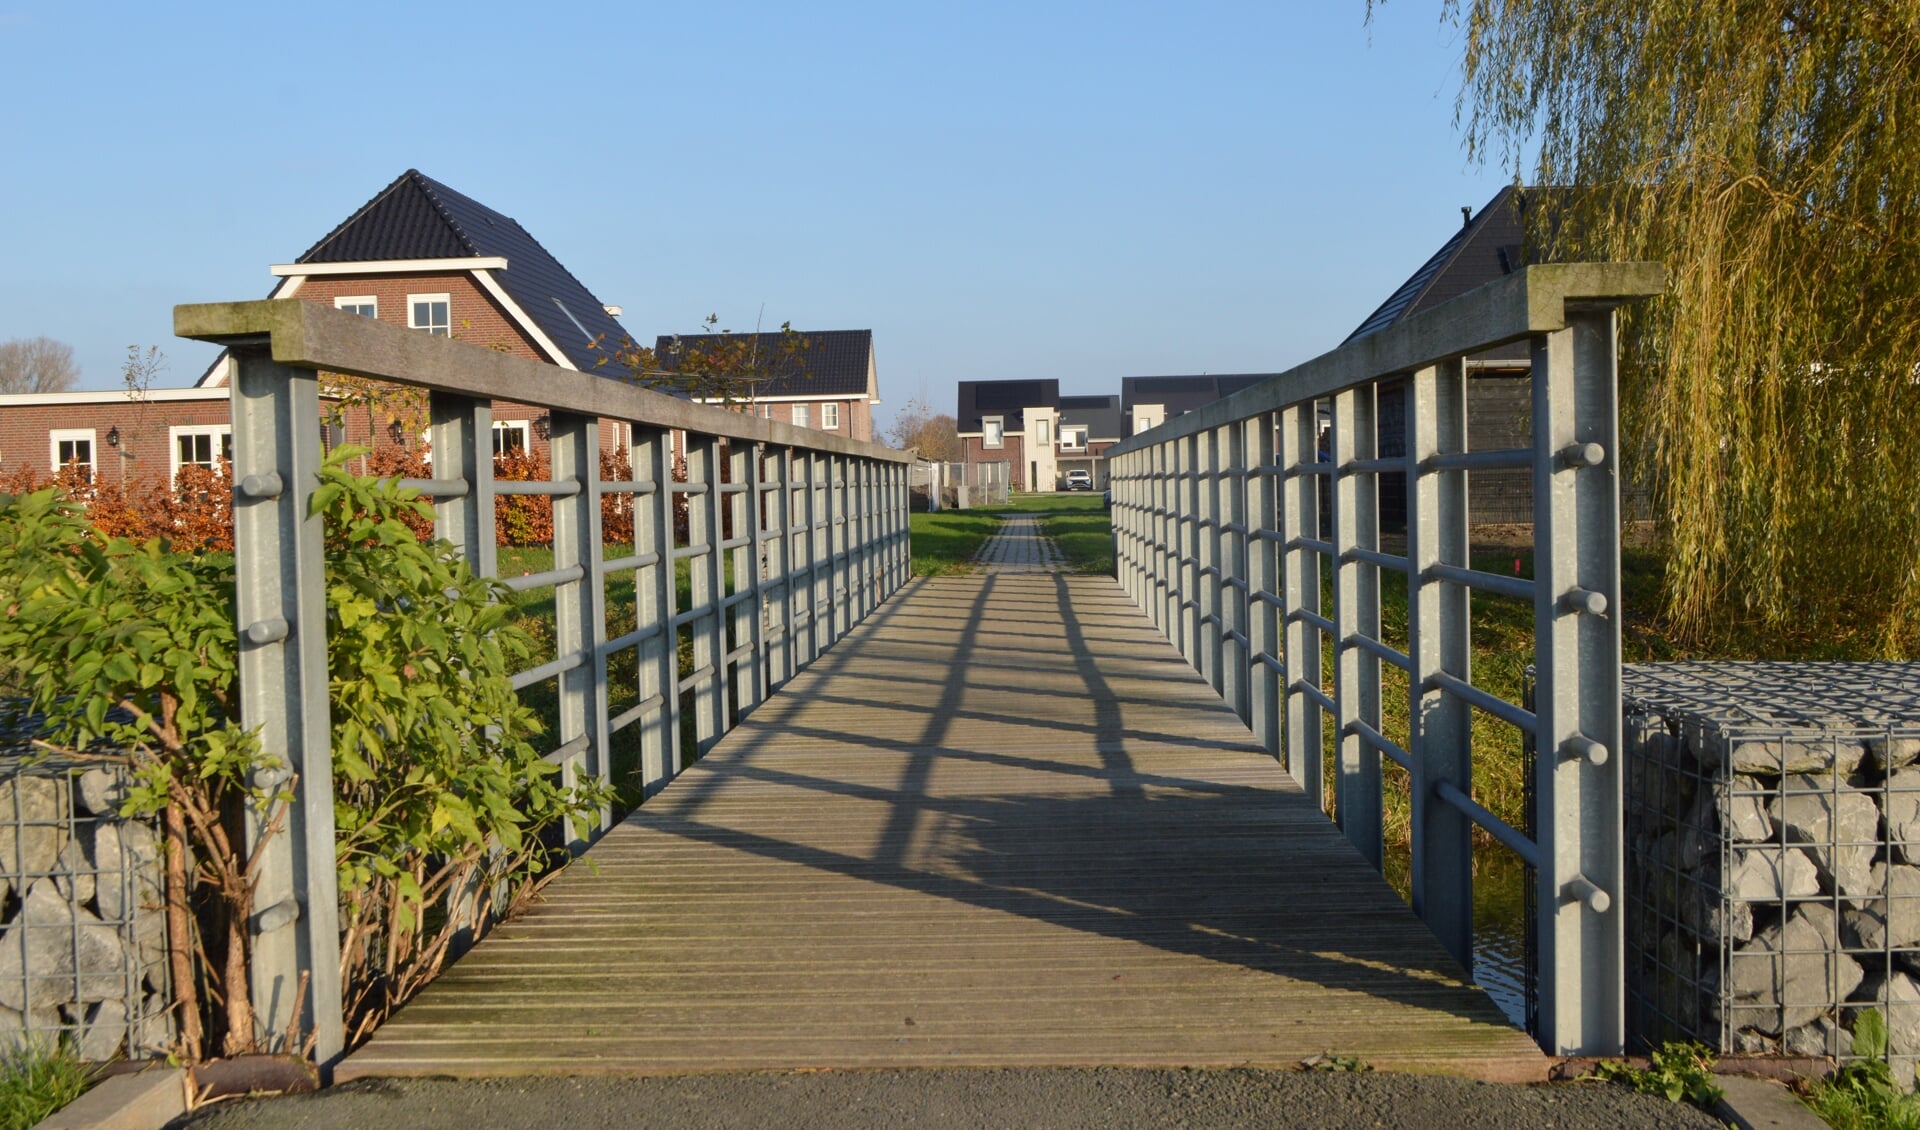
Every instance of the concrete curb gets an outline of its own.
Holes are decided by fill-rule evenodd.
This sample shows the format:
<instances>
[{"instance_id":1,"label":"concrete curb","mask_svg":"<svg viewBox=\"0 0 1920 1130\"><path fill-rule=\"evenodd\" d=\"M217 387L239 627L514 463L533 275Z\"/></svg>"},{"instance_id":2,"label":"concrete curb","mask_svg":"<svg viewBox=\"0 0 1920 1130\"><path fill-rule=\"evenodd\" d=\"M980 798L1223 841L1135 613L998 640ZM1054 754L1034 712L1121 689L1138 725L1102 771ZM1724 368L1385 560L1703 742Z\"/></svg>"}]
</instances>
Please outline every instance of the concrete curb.
<instances>
[{"instance_id":1,"label":"concrete curb","mask_svg":"<svg viewBox=\"0 0 1920 1130\"><path fill-rule=\"evenodd\" d=\"M1726 1094L1713 1113L1742 1130L1828 1130L1827 1124L1780 1082L1741 1076L1715 1076L1715 1082Z\"/></svg>"},{"instance_id":2,"label":"concrete curb","mask_svg":"<svg viewBox=\"0 0 1920 1130\"><path fill-rule=\"evenodd\" d=\"M134 1073L115 1075L104 1080L72 1103L39 1122L34 1130L157 1130L188 1111L188 1073L182 1067L156 1066Z\"/></svg>"}]
</instances>

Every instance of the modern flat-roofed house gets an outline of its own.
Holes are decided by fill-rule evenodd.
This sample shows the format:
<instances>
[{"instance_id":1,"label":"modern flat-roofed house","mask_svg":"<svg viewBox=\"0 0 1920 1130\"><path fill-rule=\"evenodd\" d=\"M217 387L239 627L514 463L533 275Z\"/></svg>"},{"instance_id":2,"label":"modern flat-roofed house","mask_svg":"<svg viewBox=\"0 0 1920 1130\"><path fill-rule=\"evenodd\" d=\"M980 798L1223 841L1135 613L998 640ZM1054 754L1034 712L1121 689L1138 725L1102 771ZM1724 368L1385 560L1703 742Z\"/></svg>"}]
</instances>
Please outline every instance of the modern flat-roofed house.
<instances>
[{"instance_id":1,"label":"modern flat-roofed house","mask_svg":"<svg viewBox=\"0 0 1920 1130\"><path fill-rule=\"evenodd\" d=\"M1041 483L1033 489L1048 490L1063 487L1067 473L1076 470L1088 471L1093 490L1104 490L1108 484L1108 468L1105 452L1123 438L1120 396L1061 396L1058 401L1055 461L1058 477L1052 485Z\"/></svg>"},{"instance_id":2,"label":"modern flat-roofed house","mask_svg":"<svg viewBox=\"0 0 1920 1130\"><path fill-rule=\"evenodd\" d=\"M1052 484L1058 477L1055 440L1060 398L1057 378L958 382L956 424L965 463L1008 463L1010 488L1017 491L1041 489L1034 484Z\"/></svg>"},{"instance_id":3,"label":"modern flat-roofed house","mask_svg":"<svg viewBox=\"0 0 1920 1130\"><path fill-rule=\"evenodd\" d=\"M792 336L779 332L743 334L661 335L656 341L655 356L663 371L676 371L682 357L722 349L751 356L759 375L742 394L751 397L742 408L766 418L866 441L873 440L873 406L880 403L872 330L836 330L832 331L793 331Z\"/></svg>"},{"instance_id":4,"label":"modern flat-roofed house","mask_svg":"<svg viewBox=\"0 0 1920 1130\"><path fill-rule=\"evenodd\" d=\"M966 463L1007 462L1012 490L1047 492L1062 488L1069 470L1088 470L1097 490L1105 487L1107 472L1104 451L1121 440L1120 398L1113 396L1061 396L1057 378L958 382L956 425Z\"/></svg>"}]
</instances>

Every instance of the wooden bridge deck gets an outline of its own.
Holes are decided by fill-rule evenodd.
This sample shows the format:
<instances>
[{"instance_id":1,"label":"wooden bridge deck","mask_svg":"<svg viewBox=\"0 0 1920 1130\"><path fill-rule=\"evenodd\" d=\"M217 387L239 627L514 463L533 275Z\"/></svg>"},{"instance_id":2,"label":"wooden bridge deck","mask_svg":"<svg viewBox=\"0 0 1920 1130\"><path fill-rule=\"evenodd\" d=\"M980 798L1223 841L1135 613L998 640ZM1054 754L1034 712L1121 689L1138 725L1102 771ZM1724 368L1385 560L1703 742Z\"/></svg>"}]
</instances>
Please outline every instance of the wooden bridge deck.
<instances>
[{"instance_id":1,"label":"wooden bridge deck","mask_svg":"<svg viewBox=\"0 0 1920 1130\"><path fill-rule=\"evenodd\" d=\"M1442 1071L1498 1080L1543 1079L1546 1062L1318 812L1109 579L1037 573L915 581L557 879L536 909L496 930L342 1064L337 1077L956 1066L1284 1066L1325 1051L1382 1067Z\"/></svg>"}]
</instances>

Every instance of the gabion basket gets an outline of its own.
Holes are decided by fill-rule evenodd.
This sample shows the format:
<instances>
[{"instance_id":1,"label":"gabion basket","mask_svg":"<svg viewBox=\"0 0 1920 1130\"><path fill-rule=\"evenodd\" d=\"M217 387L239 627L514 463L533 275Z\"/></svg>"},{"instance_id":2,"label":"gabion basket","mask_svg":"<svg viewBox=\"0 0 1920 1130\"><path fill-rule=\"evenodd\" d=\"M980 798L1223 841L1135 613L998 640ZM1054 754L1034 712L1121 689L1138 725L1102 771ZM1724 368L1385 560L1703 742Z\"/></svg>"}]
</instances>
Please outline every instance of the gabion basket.
<instances>
[{"instance_id":1,"label":"gabion basket","mask_svg":"<svg viewBox=\"0 0 1920 1130\"><path fill-rule=\"evenodd\" d=\"M1643 1048L1678 1039L1697 1040L1723 1053L1852 1057L1854 1021L1867 1008L1877 1009L1889 1024L1889 1062L1909 1088L1920 1049L1920 663L1671 663L1629 666L1624 673L1626 723L1627 1003L1630 1039Z\"/></svg>"}]
</instances>

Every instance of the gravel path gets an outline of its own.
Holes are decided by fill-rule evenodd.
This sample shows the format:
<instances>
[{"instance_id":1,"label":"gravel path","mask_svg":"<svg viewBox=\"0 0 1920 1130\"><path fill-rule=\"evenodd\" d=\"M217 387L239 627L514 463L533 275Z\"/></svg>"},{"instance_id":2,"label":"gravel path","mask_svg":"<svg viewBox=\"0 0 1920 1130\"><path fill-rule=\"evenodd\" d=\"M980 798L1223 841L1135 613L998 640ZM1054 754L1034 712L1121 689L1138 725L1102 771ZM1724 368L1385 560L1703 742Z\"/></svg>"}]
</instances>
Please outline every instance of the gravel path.
<instances>
[{"instance_id":1,"label":"gravel path","mask_svg":"<svg viewBox=\"0 0 1920 1130\"><path fill-rule=\"evenodd\" d=\"M473 1081L390 1079L360 1081L314 1095L223 1103L174 1125L209 1130L246 1127L312 1130L376 1127L417 1130L537 1126L582 1130L595 1127L762 1128L841 1130L866 1127L960 1128L1013 1127L1024 1129L1186 1127L1440 1128L1444 1130L1717 1128L1722 1123L1698 1110L1600 1082L1512 1087L1416 1075L1257 1071L1144 1071L1113 1069L770 1073L633 1078L617 1077L532 1078Z\"/></svg>"}]
</instances>

